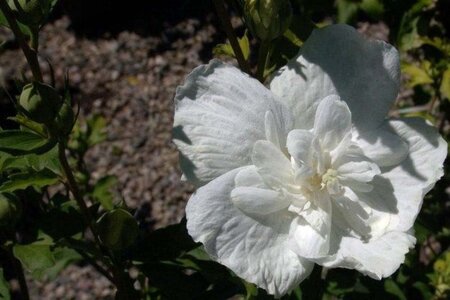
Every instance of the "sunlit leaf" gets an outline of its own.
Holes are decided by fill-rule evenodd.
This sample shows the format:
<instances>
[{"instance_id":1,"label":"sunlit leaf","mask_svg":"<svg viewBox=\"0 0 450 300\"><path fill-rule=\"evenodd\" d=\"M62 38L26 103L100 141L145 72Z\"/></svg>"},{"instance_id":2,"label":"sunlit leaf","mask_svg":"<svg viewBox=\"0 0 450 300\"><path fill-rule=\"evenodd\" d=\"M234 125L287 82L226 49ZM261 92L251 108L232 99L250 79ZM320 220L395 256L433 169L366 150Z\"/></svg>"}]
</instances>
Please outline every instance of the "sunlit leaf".
<instances>
[{"instance_id":1,"label":"sunlit leaf","mask_svg":"<svg viewBox=\"0 0 450 300\"><path fill-rule=\"evenodd\" d=\"M402 66L402 72L408 75L410 80L409 79L408 85L411 87L418 85L428 84L433 83L433 80L429 74L430 74L430 63L426 61L425 60L420 67L412 64L407 64Z\"/></svg>"},{"instance_id":2,"label":"sunlit leaf","mask_svg":"<svg viewBox=\"0 0 450 300\"><path fill-rule=\"evenodd\" d=\"M227 40L227 43L223 44L219 44L213 49L213 53L215 56L224 55L226 56L235 58L236 57L233 49L230 43ZM248 59L250 55L250 44L247 33L246 31L242 38L238 38L239 45L242 51L245 60L249 60Z\"/></svg>"},{"instance_id":3,"label":"sunlit leaf","mask_svg":"<svg viewBox=\"0 0 450 300\"><path fill-rule=\"evenodd\" d=\"M443 74L440 88L440 92L442 95L444 97L449 100L450 100L450 66Z\"/></svg>"}]
</instances>

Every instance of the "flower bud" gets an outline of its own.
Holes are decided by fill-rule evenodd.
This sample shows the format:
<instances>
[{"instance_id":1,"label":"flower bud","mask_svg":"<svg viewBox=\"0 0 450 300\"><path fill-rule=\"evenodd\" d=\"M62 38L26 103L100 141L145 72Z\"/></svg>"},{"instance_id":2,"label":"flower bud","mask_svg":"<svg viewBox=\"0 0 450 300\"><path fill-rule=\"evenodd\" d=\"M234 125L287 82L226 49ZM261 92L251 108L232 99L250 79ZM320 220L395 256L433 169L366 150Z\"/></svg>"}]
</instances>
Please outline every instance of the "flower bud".
<instances>
[{"instance_id":1,"label":"flower bud","mask_svg":"<svg viewBox=\"0 0 450 300\"><path fill-rule=\"evenodd\" d=\"M270 41L282 35L286 31L290 24L292 16L292 9L289 0L246 0L244 10L244 15L248 26L253 35L264 41Z\"/></svg>"},{"instance_id":2,"label":"flower bud","mask_svg":"<svg viewBox=\"0 0 450 300\"><path fill-rule=\"evenodd\" d=\"M8 226L11 227L15 225L19 219L22 213L22 205L20 200L13 195L7 194L0 194L0 228L4 228Z\"/></svg>"},{"instance_id":3,"label":"flower bud","mask_svg":"<svg viewBox=\"0 0 450 300\"><path fill-rule=\"evenodd\" d=\"M8 0L10 6L14 11L18 20L22 23L28 25L39 25L43 23L47 17L50 9L50 1L44 0Z\"/></svg>"},{"instance_id":4,"label":"flower bud","mask_svg":"<svg viewBox=\"0 0 450 300\"><path fill-rule=\"evenodd\" d=\"M28 117L37 122L42 123L48 125L52 123L56 116L61 106L62 101L56 90L52 87L46 84L35 82L36 83L29 84L24 87L21 95L20 96L19 102L22 108L28 113Z\"/></svg>"},{"instance_id":5,"label":"flower bud","mask_svg":"<svg viewBox=\"0 0 450 300\"><path fill-rule=\"evenodd\" d=\"M69 134L72 130L74 124L74 120L75 116L70 102L67 98L61 106L61 107L56 117L55 122L57 128L59 133L65 136Z\"/></svg>"}]
</instances>

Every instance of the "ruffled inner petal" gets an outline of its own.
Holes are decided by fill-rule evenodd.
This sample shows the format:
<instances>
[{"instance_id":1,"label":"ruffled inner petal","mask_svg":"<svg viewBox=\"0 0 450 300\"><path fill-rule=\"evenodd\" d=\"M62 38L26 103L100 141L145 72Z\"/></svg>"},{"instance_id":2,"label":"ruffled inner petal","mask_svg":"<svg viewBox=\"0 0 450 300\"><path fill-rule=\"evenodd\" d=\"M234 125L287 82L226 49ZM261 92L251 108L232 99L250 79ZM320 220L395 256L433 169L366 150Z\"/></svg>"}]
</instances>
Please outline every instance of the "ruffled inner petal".
<instances>
[{"instance_id":1,"label":"ruffled inner petal","mask_svg":"<svg viewBox=\"0 0 450 300\"><path fill-rule=\"evenodd\" d=\"M351 119L351 113L346 103L340 100L338 96L332 95L325 98L320 102L316 112L314 123L313 132L319 139L323 150L326 151L330 151L336 148L344 138L350 131L352 126Z\"/></svg>"}]
</instances>

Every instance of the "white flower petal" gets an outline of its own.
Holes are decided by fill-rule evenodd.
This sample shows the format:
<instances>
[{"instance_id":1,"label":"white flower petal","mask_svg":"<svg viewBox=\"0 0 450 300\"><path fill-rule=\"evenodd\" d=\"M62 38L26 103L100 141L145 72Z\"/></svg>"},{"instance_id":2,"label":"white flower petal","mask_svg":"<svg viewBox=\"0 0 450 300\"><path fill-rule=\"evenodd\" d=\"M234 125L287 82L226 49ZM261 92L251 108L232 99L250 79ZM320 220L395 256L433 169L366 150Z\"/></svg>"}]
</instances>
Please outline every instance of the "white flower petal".
<instances>
[{"instance_id":1,"label":"white flower petal","mask_svg":"<svg viewBox=\"0 0 450 300\"><path fill-rule=\"evenodd\" d=\"M256 167L254 166L249 166L243 169L236 175L235 182L236 187L250 187L265 188L266 186L264 183L262 178L257 171Z\"/></svg>"},{"instance_id":2,"label":"white flower petal","mask_svg":"<svg viewBox=\"0 0 450 300\"><path fill-rule=\"evenodd\" d=\"M398 164L408 155L408 144L389 128L389 122L385 121L383 125L378 128L364 132L360 132L354 136L354 140L362 150L364 154L380 167L390 166Z\"/></svg>"},{"instance_id":3,"label":"white flower petal","mask_svg":"<svg viewBox=\"0 0 450 300\"><path fill-rule=\"evenodd\" d=\"M375 176L380 174L380 170L377 165L369 161L359 160L352 160L354 161L349 161L339 166L337 170L338 172L338 176L339 180L342 184L351 183L351 181L365 182L366 183L371 181Z\"/></svg>"},{"instance_id":4,"label":"white flower petal","mask_svg":"<svg viewBox=\"0 0 450 300\"><path fill-rule=\"evenodd\" d=\"M388 124L392 131L399 135L408 144L409 154L398 167L381 168L381 174L375 177L371 183L373 190L368 193L356 193L355 198L365 205L366 211L370 211L370 217L366 223L371 227L370 234L372 238L366 241L350 235L342 229L342 225L335 227L332 236L330 252L335 254L316 261L322 265L328 267L335 267L354 268L376 279L380 279L391 275L403 263L405 255L415 242L415 238L409 233L414 223L422 203L424 195L433 187L435 183L443 174L442 165L447 153L447 145L434 127L425 123L424 119L412 118L398 120L390 121Z\"/></svg>"},{"instance_id":5,"label":"white flower petal","mask_svg":"<svg viewBox=\"0 0 450 300\"><path fill-rule=\"evenodd\" d=\"M404 261L405 255L415 244L415 238L409 233L393 231L387 233L379 238L368 241L364 241L359 238L344 236L335 232L332 235L331 246L330 252L337 253L325 258L317 259L316 262L325 267L332 268L338 267L342 268L355 269L368 276L375 279L380 279L392 275Z\"/></svg>"},{"instance_id":6,"label":"white flower petal","mask_svg":"<svg viewBox=\"0 0 450 300\"><path fill-rule=\"evenodd\" d=\"M443 174L443 163L447 155L447 144L442 138L434 127L427 124L423 119L415 118L406 118L397 120L390 121L389 125L401 138L407 142L409 149L409 155L403 160L399 166L389 169L382 169L382 180L377 180L374 184L374 191L377 190L380 195L383 195L385 201L391 201L398 212L399 225L392 229L403 231L409 230L413 225L419 211L421 207L424 196L431 190L436 182Z\"/></svg>"},{"instance_id":7,"label":"white flower petal","mask_svg":"<svg viewBox=\"0 0 450 300\"><path fill-rule=\"evenodd\" d=\"M381 41L370 41L365 39L352 27L345 25L335 25L315 30L304 44L298 56L277 72L270 84L270 89L284 101L292 109L296 122L295 128L311 129L314 122L314 116L319 100L333 94L337 95L348 104L353 116L353 121L358 128L365 129L376 128L382 123L398 93L400 73L399 66L399 55L395 48Z\"/></svg>"},{"instance_id":8,"label":"white flower petal","mask_svg":"<svg viewBox=\"0 0 450 300\"><path fill-rule=\"evenodd\" d=\"M290 162L283 152L272 143L268 141L260 140L255 143L252 155L252 161L261 177L262 177L265 183L272 188L277 189L284 187L284 188L293 189L293 174Z\"/></svg>"},{"instance_id":9,"label":"white flower petal","mask_svg":"<svg viewBox=\"0 0 450 300\"><path fill-rule=\"evenodd\" d=\"M300 211L300 217L295 219L295 223L291 229L291 233L294 242L291 245L291 249L296 252L300 256L308 259L322 257L328 254L330 245L331 221L331 203L329 197L324 193L317 193L315 201L314 201L316 205L312 205L311 208Z\"/></svg>"},{"instance_id":10,"label":"white flower petal","mask_svg":"<svg viewBox=\"0 0 450 300\"><path fill-rule=\"evenodd\" d=\"M271 112L279 127L286 128L286 135L290 128L291 119L290 114L285 106L275 101L272 93L256 80L232 66L213 59L209 64L198 67L187 77L184 85L178 88L175 98L174 141L181 153L181 168L189 181L201 185L237 167L250 164L251 160L251 154L254 142L260 139L265 139L264 116L267 111Z\"/></svg>"},{"instance_id":11,"label":"white flower petal","mask_svg":"<svg viewBox=\"0 0 450 300\"><path fill-rule=\"evenodd\" d=\"M253 187L237 187L231 191L231 199L234 205L240 209L244 212L250 214L254 214L265 215L276 212L284 208L286 208L290 205L290 201L284 198L277 192L273 190Z\"/></svg>"},{"instance_id":12,"label":"white flower petal","mask_svg":"<svg viewBox=\"0 0 450 300\"><path fill-rule=\"evenodd\" d=\"M349 235L365 239L376 237L384 234L391 218L389 211L378 211L372 208L366 201L362 201L360 196L361 194L356 194L352 189L346 188L343 195L334 196L332 201L333 207L333 222ZM372 195L370 194L363 194L366 199Z\"/></svg>"},{"instance_id":13,"label":"white flower petal","mask_svg":"<svg viewBox=\"0 0 450 300\"><path fill-rule=\"evenodd\" d=\"M242 213L238 208L234 207L230 199L230 193L235 187L235 176L244 169L236 169L225 174L198 189L188 202L186 210L188 232L196 241L204 244L206 252L214 259L228 267L239 276L250 282L254 283L278 297L290 291L309 275L312 270L313 264L299 257L288 248L289 230L292 218L289 212L272 214L261 218L252 218Z\"/></svg>"},{"instance_id":14,"label":"white flower petal","mask_svg":"<svg viewBox=\"0 0 450 300\"><path fill-rule=\"evenodd\" d=\"M287 139L287 148L289 153L295 160L299 166L304 165L308 166L308 167L312 168L312 163L314 151L314 136L309 130L303 130L297 129L289 132Z\"/></svg>"},{"instance_id":15,"label":"white flower petal","mask_svg":"<svg viewBox=\"0 0 450 300\"><path fill-rule=\"evenodd\" d=\"M320 138L322 149L330 151L336 148L348 133L350 132L352 124L352 117L349 109L346 103L340 100L338 96L332 95L322 100L317 108L314 124L313 133Z\"/></svg>"}]
</instances>

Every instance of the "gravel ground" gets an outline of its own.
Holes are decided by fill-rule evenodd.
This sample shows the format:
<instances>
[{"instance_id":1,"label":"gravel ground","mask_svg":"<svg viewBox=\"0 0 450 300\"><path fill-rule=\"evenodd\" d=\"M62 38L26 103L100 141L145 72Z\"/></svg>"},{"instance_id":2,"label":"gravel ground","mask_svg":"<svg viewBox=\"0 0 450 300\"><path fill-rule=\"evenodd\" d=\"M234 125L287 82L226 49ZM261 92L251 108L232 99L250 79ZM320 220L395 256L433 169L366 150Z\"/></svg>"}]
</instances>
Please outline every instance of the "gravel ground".
<instances>
[{"instance_id":1,"label":"gravel ground","mask_svg":"<svg viewBox=\"0 0 450 300\"><path fill-rule=\"evenodd\" d=\"M104 116L107 121L107 142L94 147L88 152L87 163L95 179L107 174L117 176L120 184L118 188L129 207L147 210L154 228L177 222L183 217L186 200L193 189L189 184L181 182L177 150L170 140L173 118L173 98L176 87L195 66L208 61L211 57L211 46L216 33L215 27L208 21L201 23L192 19L183 21L173 27L167 27L160 37L143 37L131 32L122 32L113 37L105 37L93 40L78 37L69 30L70 20L64 17L43 28L41 36L41 62L50 59L58 81L62 83L65 72L69 73L74 98L80 102L82 107L81 118L94 113ZM110 299L113 294L112 286L90 267L71 266L65 270L56 281L49 283L31 282L32 299ZM0 57L1 73L7 81L20 76L26 69L25 62L17 48L5 52ZM5 31L1 31L0 39L7 39L12 37ZM48 74L48 66L42 63L43 71Z\"/></svg>"},{"instance_id":2,"label":"gravel ground","mask_svg":"<svg viewBox=\"0 0 450 300\"><path fill-rule=\"evenodd\" d=\"M193 189L189 184L181 182L177 151L171 140L173 113L172 99L176 88L193 68L211 59L211 48L220 38L210 19L203 22L193 19L187 19L172 27L167 26L160 36L143 37L131 32L124 31L114 36L106 36L92 40L76 36L70 29L70 21L66 16L43 28L41 39L41 57L42 67L48 76L49 69L44 60L51 60L58 82L63 82L64 73L68 71L75 98L82 104L81 118L94 113L102 115L107 119L108 141L91 149L88 154L88 165L96 179L107 174L117 176L123 198L130 207L146 210L155 228L179 221L183 215L186 201ZM112 285L89 266L69 266L54 282L41 282L29 281L33 299L111 299L114 293ZM17 49L7 51L0 56L0 82L3 77L8 81L26 71L25 61ZM382 23L372 26L363 23L358 27L365 35L387 40L388 30ZM5 31L0 31L0 41L12 37Z\"/></svg>"}]
</instances>

